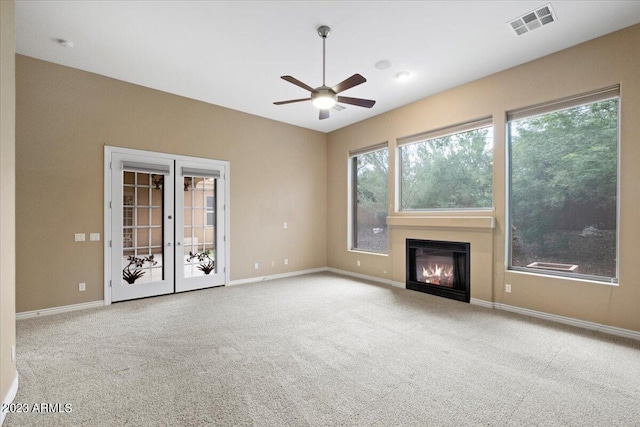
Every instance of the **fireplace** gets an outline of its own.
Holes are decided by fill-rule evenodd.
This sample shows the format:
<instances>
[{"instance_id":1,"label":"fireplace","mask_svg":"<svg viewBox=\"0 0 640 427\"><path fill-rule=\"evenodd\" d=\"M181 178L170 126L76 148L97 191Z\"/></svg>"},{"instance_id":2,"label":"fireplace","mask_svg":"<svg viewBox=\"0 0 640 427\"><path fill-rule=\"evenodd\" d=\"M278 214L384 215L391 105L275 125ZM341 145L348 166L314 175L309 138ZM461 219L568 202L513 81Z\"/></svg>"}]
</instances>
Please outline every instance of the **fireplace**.
<instances>
[{"instance_id":1,"label":"fireplace","mask_svg":"<svg viewBox=\"0 0 640 427\"><path fill-rule=\"evenodd\" d=\"M406 288L444 297L466 302L470 301L470 243L408 239L406 239Z\"/></svg>"}]
</instances>

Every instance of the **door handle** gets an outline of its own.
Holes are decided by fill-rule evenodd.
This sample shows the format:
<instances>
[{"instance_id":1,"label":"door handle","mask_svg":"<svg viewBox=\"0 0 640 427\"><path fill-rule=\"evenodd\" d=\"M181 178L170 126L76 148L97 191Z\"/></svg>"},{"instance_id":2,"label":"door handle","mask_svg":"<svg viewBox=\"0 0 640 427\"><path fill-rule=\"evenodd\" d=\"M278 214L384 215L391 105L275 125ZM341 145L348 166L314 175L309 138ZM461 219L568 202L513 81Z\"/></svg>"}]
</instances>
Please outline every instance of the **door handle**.
<instances>
[{"instance_id":1,"label":"door handle","mask_svg":"<svg viewBox=\"0 0 640 427\"><path fill-rule=\"evenodd\" d=\"M181 246L181 242L177 242L176 244L177 246Z\"/></svg>"},{"instance_id":2,"label":"door handle","mask_svg":"<svg viewBox=\"0 0 640 427\"><path fill-rule=\"evenodd\" d=\"M171 242L169 242L168 241L167 246L171 246Z\"/></svg>"}]
</instances>

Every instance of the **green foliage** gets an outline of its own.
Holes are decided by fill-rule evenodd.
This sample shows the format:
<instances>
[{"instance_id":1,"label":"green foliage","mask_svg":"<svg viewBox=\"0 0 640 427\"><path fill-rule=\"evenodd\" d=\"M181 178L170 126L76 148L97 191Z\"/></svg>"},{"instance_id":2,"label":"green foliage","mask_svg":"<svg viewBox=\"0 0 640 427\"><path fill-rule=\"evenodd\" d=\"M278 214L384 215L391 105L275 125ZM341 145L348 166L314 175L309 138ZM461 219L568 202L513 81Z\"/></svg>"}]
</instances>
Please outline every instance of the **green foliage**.
<instances>
[{"instance_id":1,"label":"green foliage","mask_svg":"<svg viewBox=\"0 0 640 427\"><path fill-rule=\"evenodd\" d=\"M401 148L401 171L402 209L449 209L472 208L488 208L492 206L492 127L483 128L407 145Z\"/></svg>"},{"instance_id":2,"label":"green foliage","mask_svg":"<svg viewBox=\"0 0 640 427\"><path fill-rule=\"evenodd\" d=\"M377 219L383 222L386 218L388 213L388 149L384 149L360 155L356 157L357 195L357 202L359 207L374 214Z\"/></svg>"},{"instance_id":3,"label":"green foliage","mask_svg":"<svg viewBox=\"0 0 640 427\"><path fill-rule=\"evenodd\" d=\"M512 223L519 231L520 237L529 242L544 242L543 237L552 231L554 220L565 214L565 207L589 204L595 208L609 210L615 215L617 178L618 100L613 99L510 122L511 166L511 213ZM580 229L588 224L576 224L576 228Z\"/></svg>"}]
</instances>

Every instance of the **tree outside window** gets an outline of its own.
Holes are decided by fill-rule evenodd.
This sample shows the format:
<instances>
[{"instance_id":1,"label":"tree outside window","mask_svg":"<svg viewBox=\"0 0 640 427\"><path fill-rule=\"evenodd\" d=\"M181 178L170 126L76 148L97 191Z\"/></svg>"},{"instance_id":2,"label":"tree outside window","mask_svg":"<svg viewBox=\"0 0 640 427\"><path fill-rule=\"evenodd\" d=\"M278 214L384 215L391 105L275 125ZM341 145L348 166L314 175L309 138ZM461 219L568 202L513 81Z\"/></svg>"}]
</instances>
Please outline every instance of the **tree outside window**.
<instances>
[{"instance_id":1,"label":"tree outside window","mask_svg":"<svg viewBox=\"0 0 640 427\"><path fill-rule=\"evenodd\" d=\"M401 210L424 210L439 209L446 210L491 208L493 204L492 195L493 153L493 134L491 125L400 146L401 168Z\"/></svg>"},{"instance_id":2,"label":"tree outside window","mask_svg":"<svg viewBox=\"0 0 640 427\"><path fill-rule=\"evenodd\" d=\"M388 147L351 157L352 177L352 249L380 253L387 253L388 247L388 231L386 221L388 213Z\"/></svg>"},{"instance_id":3,"label":"tree outside window","mask_svg":"<svg viewBox=\"0 0 640 427\"><path fill-rule=\"evenodd\" d=\"M510 120L508 125L511 162L510 173L510 187L511 269L529 269L552 274L569 274L610 281L617 281L617 238L618 132L618 109L619 99L615 97L533 116Z\"/></svg>"}]
</instances>

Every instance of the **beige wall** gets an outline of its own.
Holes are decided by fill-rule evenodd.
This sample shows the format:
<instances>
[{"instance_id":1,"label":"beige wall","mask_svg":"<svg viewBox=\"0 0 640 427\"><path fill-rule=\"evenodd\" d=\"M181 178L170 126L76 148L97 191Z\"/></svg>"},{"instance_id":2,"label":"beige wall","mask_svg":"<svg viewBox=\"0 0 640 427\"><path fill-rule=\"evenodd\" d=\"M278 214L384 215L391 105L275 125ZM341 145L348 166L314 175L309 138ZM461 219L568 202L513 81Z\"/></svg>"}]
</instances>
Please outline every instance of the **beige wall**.
<instances>
[{"instance_id":1,"label":"beige wall","mask_svg":"<svg viewBox=\"0 0 640 427\"><path fill-rule=\"evenodd\" d=\"M15 364L11 360L11 353L15 340L15 53L14 1L0 1L0 251L1 255L0 260L0 400L4 403L17 374Z\"/></svg>"},{"instance_id":2,"label":"beige wall","mask_svg":"<svg viewBox=\"0 0 640 427\"><path fill-rule=\"evenodd\" d=\"M385 141L389 142L392 173L395 158L396 138L492 115L494 119L494 212L456 213L450 216L477 215L495 217L492 263L472 263L471 269L481 269L483 277L494 277L488 282L472 283L472 297L633 330L640 331L640 266L638 262L640 230L637 214L640 204L640 120L640 24L433 96L331 133L328 138L328 261L330 267L356 272L404 283L404 239L410 235L431 236L457 236L461 231L454 226L454 231L439 226L417 227L393 227L390 231L390 254L386 257L347 251L347 160L349 151ZM619 286L614 286L505 271L505 113L510 110L614 85L621 84L620 213ZM505 283L512 284L512 294L503 293ZM394 200L393 186L390 181L390 200Z\"/></svg>"},{"instance_id":3,"label":"beige wall","mask_svg":"<svg viewBox=\"0 0 640 427\"><path fill-rule=\"evenodd\" d=\"M103 146L108 145L230 161L230 264L232 280L326 266L326 154L326 134L288 125L23 56L17 55L16 189L17 225L17 311L21 312L103 299L103 242L73 242L74 233L103 232ZM87 292L78 292L78 282L86 282ZM260 264L259 271L252 268L255 261Z\"/></svg>"}]
</instances>

